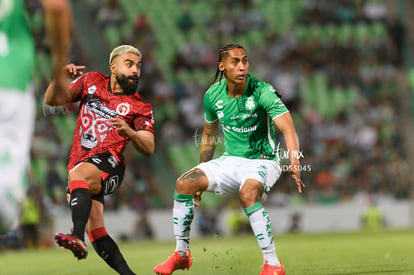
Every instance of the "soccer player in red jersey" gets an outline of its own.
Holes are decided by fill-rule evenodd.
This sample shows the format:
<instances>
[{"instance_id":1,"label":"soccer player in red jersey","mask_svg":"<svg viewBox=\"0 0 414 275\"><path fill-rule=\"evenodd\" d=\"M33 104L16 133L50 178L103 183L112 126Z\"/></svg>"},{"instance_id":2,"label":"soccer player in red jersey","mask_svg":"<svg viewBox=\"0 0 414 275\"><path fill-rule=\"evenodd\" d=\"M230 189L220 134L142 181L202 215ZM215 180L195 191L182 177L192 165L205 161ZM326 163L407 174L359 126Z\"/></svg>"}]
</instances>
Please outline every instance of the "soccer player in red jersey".
<instances>
[{"instance_id":1,"label":"soccer player in red jersey","mask_svg":"<svg viewBox=\"0 0 414 275\"><path fill-rule=\"evenodd\" d=\"M127 264L114 240L109 236L105 228L103 215L104 209L104 195L116 192L122 183L125 167L123 152L127 144L131 141L136 150L145 155L151 155L154 150L154 122L151 104L146 103L136 92L141 72L141 62L142 56L139 50L129 45L121 45L112 50L109 60L111 75L109 76L96 72L83 73L84 66L68 65L64 68L71 77L79 77L69 84L69 92L63 92L55 88L54 81L50 84L46 92L45 99L46 104L55 106L80 101L79 113L68 166L69 203L72 214L73 230L71 234L56 233L55 238L57 244L71 250L78 259L85 259L88 253L84 242L85 228L88 233L89 239L96 251L106 262L110 266L121 274L134 274Z\"/></svg>"}]
</instances>

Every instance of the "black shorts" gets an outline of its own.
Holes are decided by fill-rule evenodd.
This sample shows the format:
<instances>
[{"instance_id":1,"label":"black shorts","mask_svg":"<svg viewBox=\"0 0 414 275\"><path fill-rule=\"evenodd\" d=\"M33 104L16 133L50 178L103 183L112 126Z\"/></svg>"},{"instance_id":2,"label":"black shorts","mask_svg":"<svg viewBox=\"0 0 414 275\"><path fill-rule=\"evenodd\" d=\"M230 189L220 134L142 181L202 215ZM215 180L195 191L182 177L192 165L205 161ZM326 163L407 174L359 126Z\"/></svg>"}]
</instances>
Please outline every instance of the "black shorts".
<instances>
[{"instance_id":1,"label":"black shorts","mask_svg":"<svg viewBox=\"0 0 414 275\"><path fill-rule=\"evenodd\" d=\"M93 164L103 172L101 178L102 188L100 194L92 195L92 199L99 201L104 204L104 196L113 193L117 191L121 185L124 176L125 168L110 152L105 152L103 153L97 154L89 158L82 161L83 162L87 162Z\"/></svg>"}]
</instances>

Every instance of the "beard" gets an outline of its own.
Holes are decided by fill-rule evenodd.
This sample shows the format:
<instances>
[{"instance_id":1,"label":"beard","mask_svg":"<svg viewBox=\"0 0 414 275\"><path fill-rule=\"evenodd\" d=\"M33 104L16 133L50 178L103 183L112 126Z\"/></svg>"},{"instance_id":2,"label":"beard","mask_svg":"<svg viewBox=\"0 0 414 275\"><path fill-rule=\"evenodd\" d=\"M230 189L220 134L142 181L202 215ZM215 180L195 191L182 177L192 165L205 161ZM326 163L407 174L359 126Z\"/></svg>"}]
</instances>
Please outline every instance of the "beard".
<instances>
[{"instance_id":1,"label":"beard","mask_svg":"<svg viewBox=\"0 0 414 275\"><path fill-rule=\"evenodd\" d=\"M126 94L131 95L136 93L138 88L139 80L138 76L131 76L129 77L125 75L116 75L116 79L118 83ZM132 81L135 79L136 79L136 81Z\"/></svg>"}]
</instances>

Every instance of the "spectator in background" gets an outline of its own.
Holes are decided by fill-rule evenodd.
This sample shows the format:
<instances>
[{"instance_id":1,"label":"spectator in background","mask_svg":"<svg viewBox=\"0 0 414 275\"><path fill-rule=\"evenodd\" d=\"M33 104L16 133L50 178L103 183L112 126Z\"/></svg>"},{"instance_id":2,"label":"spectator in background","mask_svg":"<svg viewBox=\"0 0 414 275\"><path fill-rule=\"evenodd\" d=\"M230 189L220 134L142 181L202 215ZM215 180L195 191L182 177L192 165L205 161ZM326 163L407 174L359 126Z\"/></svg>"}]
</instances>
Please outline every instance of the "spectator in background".
<instances>
[{"instance_id":1,"label":"spectator in background","mask_svg":"<svg viewBox=\"0 0 414 275\"><path fill-rule=\"evenodd\" d=\"M48 163L47 171L45 185L46 193L51 199L53 203L58 204L62 203L61 198L65 196L58 196L62 194L59 190L60 188L61 190L64 185L64 184L60 176L56 170L55 167L56 161L52 161Z\"/></svg>"},{"instance_id":2,"label":"spectator in background","mask_svg":"<svg viewBox=\"0 0 414 275\"><path fill-rule=\"evenodd\" d=\"M391 38L392 46L392 51L396 53L395 54L394 58L396 67L397 66L403 66L403 48L405 41L405 28L398 17L394 15L389 17L391 19L388 19L387 24L388 32Z\"/></svg>"},{"instance_id":3,"label":"spectator in background","mask_svg":"<svg viewBox=\"0 0 414 275\"><path fill-rule=\"evenodd\" d=\"M103 6L98 10L97 15L97 19L100 26L103 29L109 26L118 26L122 25L123 21L123 17L119 7L119 3L118 0L110 0L108 4Z\"/></svg>"},{"instance_id":4,"label":"spectator in background","mask_svg":"<svg viewBox=\"0 0 414 275\"><path fill-rule=\"evenodd\" d=\"M188 10L184 10L178 18L177 21L177 25L180 29L182 32L186 33L190 31L194 24L193 19L191 14Z\"/></svg>"},{"instance_id":5,"label":"spectator in background","mask_svg":"<svg viewBox=\"0 0 414 275\"><path fill-rule=\"evenodd\" d=\"M291 214L290 224L288 230L289 233L297 233L301 231L301 214L296 212Z\"/></svg>"},{"instance_id":6,"label":"spectator in background","mask_svg":"<svg viewBox=\"0 0 414 275\"><path fill-rule=\"evenodd\" d=\"M148 210L146 209L142 209L138 214L138 218L135 227L135 238L140 239L153 239L154 235L154 233L151 225L148 219Z\"/></svg>"},{"instance_id":7,"label":"spectator in background","mask_svg":"<svg viewBox=\"0 0 414 275\"><path fill-rule=\"evenodd\" d=\"M372 232L376 232L382 230L385 226L385 221L384 216L382 212L374 202L371 202L371 203L364 211L361 218L362 228L363 230Z\"/></svg>"}]
</instances>

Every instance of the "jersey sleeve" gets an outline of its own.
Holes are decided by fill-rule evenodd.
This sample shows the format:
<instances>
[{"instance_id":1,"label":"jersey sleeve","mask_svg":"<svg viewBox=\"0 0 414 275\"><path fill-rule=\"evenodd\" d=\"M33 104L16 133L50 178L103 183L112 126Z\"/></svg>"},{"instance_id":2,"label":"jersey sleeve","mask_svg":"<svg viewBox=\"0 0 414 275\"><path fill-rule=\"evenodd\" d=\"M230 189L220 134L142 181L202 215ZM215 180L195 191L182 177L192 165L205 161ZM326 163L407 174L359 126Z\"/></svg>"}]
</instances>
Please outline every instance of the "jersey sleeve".
<instances>
[{"instance_id":1,"label":"jersey sleeve","mask_svg":"<svg viewBox=\"0 0 414 275\"><path fill-rule=\"evenodd\" d=\"M216 112L212 109L210 97L210 93L207 91L204 97L204 107L205 117L205 121L210 123L213 122L214 122L219 119L218 118Z\"/></svg>"},{"instance_id":2,"label":"jersey sleeve","mask_svg":"<svg viewBox=\"0 0 414 275\"><path fill-rule=\"evenodd\" d=\"M155 135L154 128L154 118L153 114L152 107L150 104L146 104L143 108L143 110L142 114L136 117L134 121L134 126L136 131L141 130L146 130L151 132Z\"/></svg>"},{"instance_id":3,"label":"jersey sleeve","mask_svg":"<svg viewBox=\"0 0 414 275\"><path fill-rule=\"evenodd\" d=\"M81 100L83 96L85 84L88 74L88 73L85 74L77 78L76 79L69 83L69 88L72 94L74 103L75 102Z\"/></svg>"},{"instance_id":4,"label":"jersey sleeve","mask_svg":"<svg viewBox=\"0 0 414 275\"><path fill-rule=\"evenodd\" d=\"M263 88L260 98L259 102L260 104L266 111L270 116L272 120L281 115L285 113L289 112L287 108L279 97L276 95L275 90L272 85L265 85Z\"/></svg>"}]
</instances>

